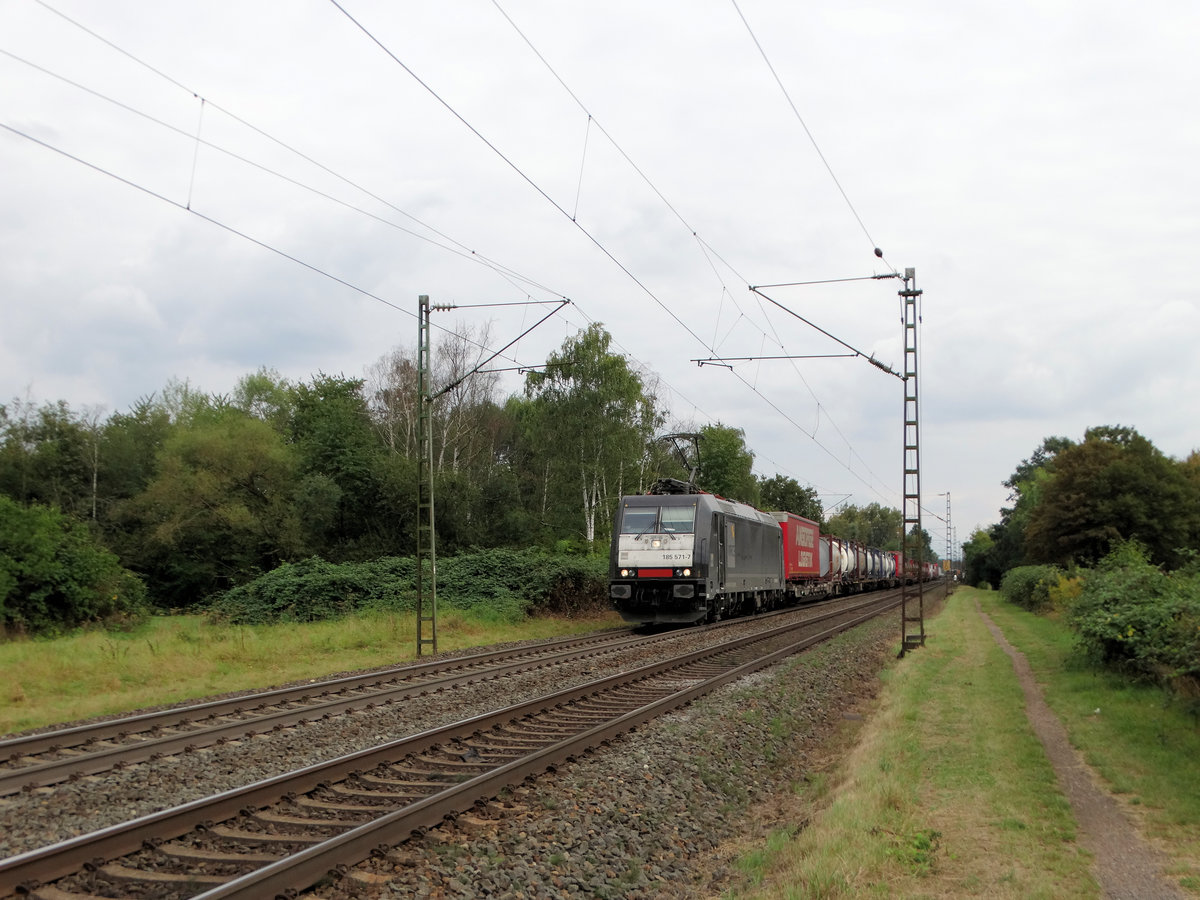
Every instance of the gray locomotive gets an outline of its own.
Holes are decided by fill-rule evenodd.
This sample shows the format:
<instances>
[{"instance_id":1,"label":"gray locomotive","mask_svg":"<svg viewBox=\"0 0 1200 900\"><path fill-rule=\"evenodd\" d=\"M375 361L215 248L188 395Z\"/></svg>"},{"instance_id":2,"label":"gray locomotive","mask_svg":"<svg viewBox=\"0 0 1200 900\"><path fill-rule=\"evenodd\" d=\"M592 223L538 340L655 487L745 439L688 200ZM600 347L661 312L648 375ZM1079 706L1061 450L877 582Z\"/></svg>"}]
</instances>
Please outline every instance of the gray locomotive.
<instances>
[{"instance_id":1,"label":"gray locomotive","mask_svg":"<svg viewBox=\"0 0 1200 900\"><path fill-rule=\"evenodd\" d=\"M704 493L695 493L683 482L667 481L658 483L650 494L623 497L616 517L610 555L610 599L626 622L691 623L710 621L775 608L784 600L784 580L781 524L772 516L749 506Z\"/></svg>"},{"instance_id":2,"label":"gray locomotive","mask_svg":"<svg viewBox=\"0 0 1200 900\"><path fill-rule=\"evenodd\" d=\"M612 603L625 621L643 624L689 624L760 612L787 604L940 579L941 573L936 564L903 558L900 553L868 547L859 542L821 534L817 523L788 512L768 513L712 494L697 492L691 483L665 479L653 485L649 494L623 497L614 524L610 558L609 591Z\"/></svg>"}]
</instances>

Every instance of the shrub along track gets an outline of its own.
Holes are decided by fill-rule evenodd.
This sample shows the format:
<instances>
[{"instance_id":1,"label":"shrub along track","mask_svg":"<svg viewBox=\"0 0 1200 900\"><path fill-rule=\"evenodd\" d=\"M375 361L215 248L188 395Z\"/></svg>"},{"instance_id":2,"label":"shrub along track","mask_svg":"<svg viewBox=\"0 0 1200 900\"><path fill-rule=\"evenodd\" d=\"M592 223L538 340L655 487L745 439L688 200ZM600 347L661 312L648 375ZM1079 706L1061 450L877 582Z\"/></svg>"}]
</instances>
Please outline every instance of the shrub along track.
<instances>
[{"instance_id":1,"label":"shrub along track","mask_svg":"<svg viewBox=\"0 0 1200 900\"><path fill-rule=\"evenodd\" d=\"M0 894L24 882L47 881L86 866L89 870L32 895L50 898L78 895L161 897L260 897L313 883L331 870L358 861L377 849L497 795L500 791L737 678L895 606L894 598L886 595L854 608L785 623L777 628L625 672L533 702L469 720L140 819L0 863ZM114 863L113 858L132 852L133 856ZM210 825L233 816L231 824Z\"/></svg>"}]
</instances>

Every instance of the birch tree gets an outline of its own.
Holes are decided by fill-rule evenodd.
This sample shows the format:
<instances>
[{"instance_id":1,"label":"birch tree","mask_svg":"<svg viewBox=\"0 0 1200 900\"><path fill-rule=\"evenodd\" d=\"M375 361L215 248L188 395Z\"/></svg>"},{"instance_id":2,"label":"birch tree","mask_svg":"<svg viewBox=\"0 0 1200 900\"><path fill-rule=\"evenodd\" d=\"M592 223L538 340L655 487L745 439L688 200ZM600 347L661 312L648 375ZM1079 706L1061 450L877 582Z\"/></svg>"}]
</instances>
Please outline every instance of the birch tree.
<instances>
[{"instance_id":1,"label":"birch tree","mask_svg":"<svg viewBox=\"0 0 1200 900\"><path fill-rule=\"evenodd\" d=\"M435 401L431 414L431 422L435 471L447 468L455 472L486 457L490 448L489 425L494 416L499 380L498 373L471 372L481 361L491 340L491 323L474 328L459 322L454 333L439 335L432 348L433 354L429 375L430 393L436 396L447 386L454 385ZM418 370L416 348L397 348L368 368L365 390L372 418L385 445L394 453L416 457L417 401Z\"/></svg>"},{"instance_id":2,"label":"birch tree","mask_svg":"<svg viewBox=\"0 0 1200 900\"><path fill-rule=\"evenodd\" d=\"M611 351L611 336L597 323L563 343L561 350L548 359L544 372L527 375L526 394L532 405L528 435L543 456L546 475L544 487L545 498L556 497L561 509L577 524L571 528L592 546L598 534L606 537L612 521L613 508L620 495L640 480L648 445L662 418L642 376L631 368L626 358Z\"/></svg>"}]
</instances>

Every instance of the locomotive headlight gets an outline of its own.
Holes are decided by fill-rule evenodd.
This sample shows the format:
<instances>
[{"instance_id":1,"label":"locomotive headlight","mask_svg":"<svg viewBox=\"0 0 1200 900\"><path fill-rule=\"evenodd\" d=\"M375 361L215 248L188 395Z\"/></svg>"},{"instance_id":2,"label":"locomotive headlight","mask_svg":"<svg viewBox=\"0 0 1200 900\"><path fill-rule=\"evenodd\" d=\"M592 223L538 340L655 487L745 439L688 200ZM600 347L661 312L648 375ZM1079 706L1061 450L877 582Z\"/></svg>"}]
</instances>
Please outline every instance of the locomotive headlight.
<instances>
[{"instance_id":1,"label":"locomotive headlight","mask_svg":"<svg viewBox=\"0 0 1200 900\"><path fill-rule=\"evenodd\" d=\"M620 573L622 577L630 577L631 573L629 569L621 569Z\"/></svg>"},{"instance_id":2,"label":"locomotive headlight","mask_svg":"<svg viewBox=\"0 0 1200 900\"><path fill-rule=\"evenodd\" d=\"M690 568L684 568L682 571L682 576L687 577L691 575L691 571Z\"/></svg>"}]
</instances>

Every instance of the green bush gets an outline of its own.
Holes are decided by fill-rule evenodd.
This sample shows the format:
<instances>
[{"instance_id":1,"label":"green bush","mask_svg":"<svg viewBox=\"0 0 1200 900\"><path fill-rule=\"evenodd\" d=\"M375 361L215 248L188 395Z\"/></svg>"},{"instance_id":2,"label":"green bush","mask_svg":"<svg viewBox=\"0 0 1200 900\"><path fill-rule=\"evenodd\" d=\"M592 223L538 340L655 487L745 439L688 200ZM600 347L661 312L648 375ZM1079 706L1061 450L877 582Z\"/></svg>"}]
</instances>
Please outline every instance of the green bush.
<instances>
[{"instance_id":1,"label":"green bush","mask_svg":"<svg viewBox=\"0 0 1200 900\"><path fill-rule=\"evenodd\" d=\"M526 612L569 615L607 602L607 558L554 553L536 549L527 550L493 549L462 554L439 561L439 595L446 594L453 598L452 604L461 608L473 608L481 603L486 604L501 590L522 599L526 605Z\"/></svg>"},{"instance_id":2,"label":"green bush","mask_svg":"<svg viewBox=\"0 0 1200 900\"><path fill-rule=\"evenodd\" d=\"M1060 572L1055 583L1046 582L1049 607L1056 609L1068 609L1082 593L1084 579L1082 575L1068 575Z\"/></svg>"},{"instance_id":3,"label":"green bush","mask_svg":"<svg viewBox=\"0 0 1200 900\"><path fill-rule=\"evenodd\" d=\"M606 604L607 559L553 554L543 551L494 549L438 558L437 589L439 608L469 610L484 620L512 623L531 613L570 615ZM414 559L390 557L364 563L333 564L317 558L283 565L247 584L216 594L208 600L210 618L237 624L263 624L277 622L303 622L334 618L364 609L415 610L416 600L416 568Z\"/></svg>"},{"instance_id":4,"label":"green bush","mask_svg":"<svg viewBox=\"0 0 1200 900\"><path fill-rule=\"evenodd\" d=\"M307 622L338 618L366 606L398 606L397 598L412 593L411 560L408 572L396 566L386 567L376 562L355 564L334 564L315 557L295 563L284 564L252 581L220 593L208 599L210 617L236 624L265 624L281 622Z\"/></svg>"},{"instance_id":5,"label":"green bush","mask_svg":"<svg viewBox=\"0 0 1200 900\"><path fill-rule=\"evenodd\" d=\"M1200 571L1194 565L1171 574L1149 564L1146 555L1127 545L1118 548L1084 579L1082 591L1071 610L1071 622L1078 635L1078 648L1085 656L1102 665L1141 678L1166 683L1196 683L1200 676Z\"/></svg>"},{"instance_id":6,"label":"green bush","mask_svg":"<svg viewBox=\"0 0 1200 900\"><path fill-rule=\"evenodd\" d=\"M1044 565L1017 567L1009 570L1004 574L1000 587L1001 594L1008 601L1029 610L1036 611L1048 608L1051 604L1051 587L1057 587L1061 573L1057 567Z\"/></svg>"},{"instance_id":7,"label":"green bush","mask_svg":"<svg viewBox=\"0 0 1200 900\"><path fill-rule=\"evenodd\" d=\"M6 497L0 497L0 626L6 633L55 634L92 622L112 626L128 626L143 620L149 613L145 586L138 577L121 566L116 556L96 543L86 526L53 509L37 505L26 507Z\"/></svg>"}]
</instances>

